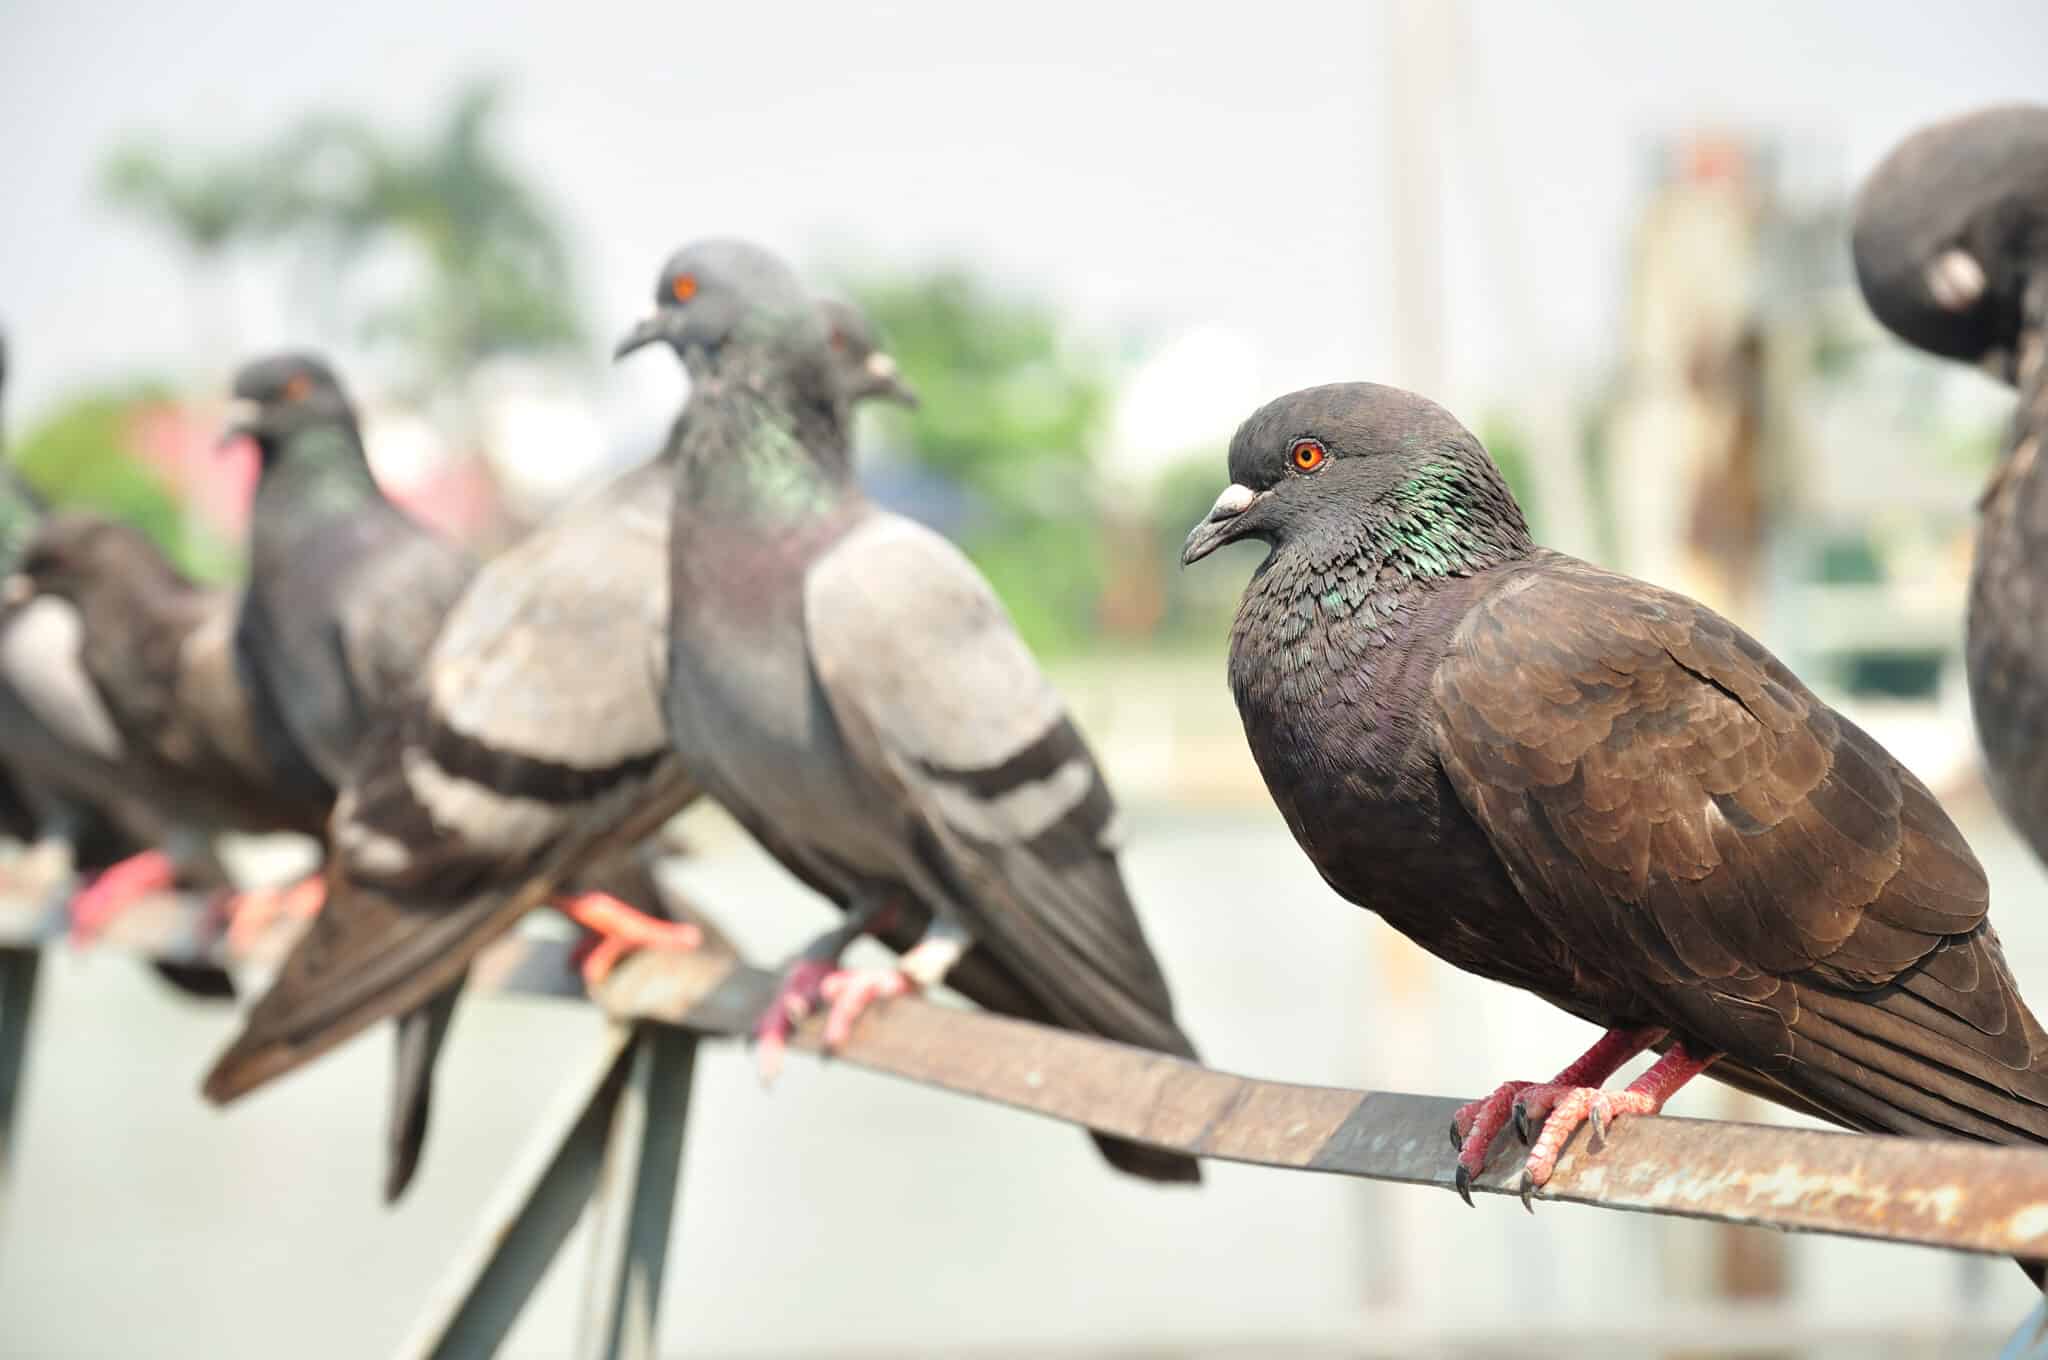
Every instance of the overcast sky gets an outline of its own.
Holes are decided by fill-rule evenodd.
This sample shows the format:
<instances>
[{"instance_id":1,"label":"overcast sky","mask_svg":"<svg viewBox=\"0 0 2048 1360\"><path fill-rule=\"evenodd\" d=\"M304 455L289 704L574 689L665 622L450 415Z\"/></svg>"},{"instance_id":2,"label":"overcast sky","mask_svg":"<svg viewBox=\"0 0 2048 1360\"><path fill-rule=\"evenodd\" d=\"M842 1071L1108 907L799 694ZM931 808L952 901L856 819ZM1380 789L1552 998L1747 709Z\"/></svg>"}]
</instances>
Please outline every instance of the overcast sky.
<instances>
[{"instance_id":1,"label":"overcast sky","mask_svg":"<svg viewBox=\"0 0 2048 1360\"><path fill-rule=\"evenodd\" d=\"M1082 327L1172 334L1211 325L1241 336L1267 388L1342 377L1398 377L1388 317L1388 15L1370 3L1162 7L1148 15L1095 1L985 7L945 0L883 7L620 2L445 4L384 0L304 7L169 0L0 0L1 317L15 338L18 422L80 379L142 367L198 370L183 278L163 243L96 206L91 191L103 151L123 133L151 129L204 145L246 140L316 105L367 107L406 127L425 127L463 75L499 71L513 81L506 139L568 211L591 321L603 338L640 308L662 256L693 235L744 233L812 262L844 251L894 259L964 254L999 276L1052 290ZM1455 393L1489 390L1532 364L1589 368L1610 352L1631 210L1654 135L1714 122L1787 133L1813 178L1853 183L1901 134L1931 117L1994 99L2040 95L2048 5L1864 3L1704 6L1468 4L1459 67L1443 85L1434 131L1448 179L1444 258L1450 301L1445 382ZM672 366L641 363L603 376L605 408L623 422L674 398ZM240 288L237 343L250 348L295 339L259 277Z\"/></svg>"}]
</instances>

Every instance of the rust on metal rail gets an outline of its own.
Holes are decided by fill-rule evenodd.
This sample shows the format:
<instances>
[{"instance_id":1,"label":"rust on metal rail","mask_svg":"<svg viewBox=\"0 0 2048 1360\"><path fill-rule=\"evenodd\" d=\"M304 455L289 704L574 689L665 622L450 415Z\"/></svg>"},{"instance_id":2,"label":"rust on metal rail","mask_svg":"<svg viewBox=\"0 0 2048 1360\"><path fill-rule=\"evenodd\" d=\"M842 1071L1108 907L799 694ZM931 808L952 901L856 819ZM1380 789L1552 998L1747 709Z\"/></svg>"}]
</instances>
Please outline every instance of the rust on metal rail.
<instances>
[{"instance_id":1,"label":"rust on metal rail","mask_svg":"<svg viewBox=\"0 0 2048 1360\"><path fill-rule=\"evenodd\" d=\"M1293 1085L1227 1074L1152 1053L1009 1019L906 999L867 1015L840 1058L853 1064L1208 1158L1451 1188L1454 1163L1446 1131L1457 1099ZM2048 1151L1673 1118L1619 1120L1600 1151L1590 1151L1582 1130L1538 1199L2021 1256L2048 1256ZM615 1015L656 1019L709 1033L742 1034L771 991L772 977L733 962L647 956L628 960L598 998ZM1520 1162L1505 1145L1474 1189L1511 1195ZM796 1045L816 1049L820 1026L813 1020Z\"/></svg>"},{"instance_id":2,"label":"rust on metal rail","mask_svg":"<svg viewBox=\"0 0 2048 1360\"><path fill-rule=\"evenodd\" d=\"M1446 1131L1456 1099L1261 1081L1062 1031L908 997L874 1009L838 1057L855 1065L1207 1158L1449 1188L1454 1164ZM1541 1200L2021 1256L2048 1257L2048 1151L1673 1118L1620 1120L1597 1152L1582 1133L1571 1142ZM706 1035L744 1036L772 992L774 978L719 951L685 956L645 954L626 959L596 999L614 1018L666 1022ZM515 935L493 945L472 973L473 986L580 997L564 944ZM104 944L161 957L222 959L199 908L165 899L123 917ZM47 925L25 907L0 901L0 944L23 945L48 935ZM1511 1195L1520 1159L1505 1145L1474 1190ZM795 1047L817 1049L820 1026L814 1019L796 1038ZM287 935L254 950L258 964L276 956Z\"/></svg>"}]
</instances>

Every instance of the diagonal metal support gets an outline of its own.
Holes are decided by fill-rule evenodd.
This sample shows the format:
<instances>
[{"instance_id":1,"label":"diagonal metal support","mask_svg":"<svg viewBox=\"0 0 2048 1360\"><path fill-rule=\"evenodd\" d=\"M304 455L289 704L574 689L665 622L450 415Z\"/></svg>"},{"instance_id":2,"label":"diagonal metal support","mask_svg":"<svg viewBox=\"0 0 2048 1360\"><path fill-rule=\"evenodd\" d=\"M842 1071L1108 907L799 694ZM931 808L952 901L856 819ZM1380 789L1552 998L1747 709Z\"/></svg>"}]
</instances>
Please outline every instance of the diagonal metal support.
<instances>
[{"instance_id":1,"label":"diagonal metal support","mask_svg":"<svg viewBox=\"0 0 2048 1360\"><path fill-rule=\"evenodd\" d=\"M632 1065L635 1027L621 1023L608 1027L596 1058L583 1078L570 1089L482 1219L479 1235L443 1280L420 1323L397 1350L399 1356L453 1360L492 1355L498 1349L575 1224L598 1181L616 1109Z\"/></svg>"},{"instance_id":2,"label":"diagonal metal support","mask_svg":"<svg viewBox=\"0 0 2048 1360\"><path fill-rule=\"evenodd\" d=\"M664 1025L639 1025L627 1083L613 1118L610 1142L592 1208L592 1250L576 1352L577 1360L654 1360L657 1319L666 1253L672 1229L697 1046L696 1035Z\"/></svg>"},{"instance_id":3,"label":"diagonal metal support","mask_svg":"<svg viewBox=\"0 0 2048 1360\"><path fill-rule=\"evenodd\" d=\"M1998 1353L1998 1360L2048 1360L2048 1298L2036 1304Z\"/></svg>"},{"instance_id":4,"label":"diagonal metal support","mask_svg":"<svg viewBox=\"0 0 2048 1360\"><path fill-rule=\"evenodd\" d=\"M12 1160L15 1123L18 1116L28 1041L41 954L34 948L0 948L0 1207L6 1203Z\"/></svg>"}]
</instances>

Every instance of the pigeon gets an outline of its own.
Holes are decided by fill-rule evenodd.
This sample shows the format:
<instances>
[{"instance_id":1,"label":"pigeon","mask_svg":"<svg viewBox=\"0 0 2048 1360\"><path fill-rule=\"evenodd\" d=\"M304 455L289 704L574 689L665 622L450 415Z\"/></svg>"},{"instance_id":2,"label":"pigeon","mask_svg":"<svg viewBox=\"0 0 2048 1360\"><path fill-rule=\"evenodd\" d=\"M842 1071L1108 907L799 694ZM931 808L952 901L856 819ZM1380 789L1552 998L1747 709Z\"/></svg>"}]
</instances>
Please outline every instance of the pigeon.
<instances>
[{"instance_id":1,"label":"pigeon","mask_svg":"<svg viewBox=\"0 0 2048 1360\"><path fill-rule=\"evenodd\" d=\"M706 241L683 249L660 273L653 312L620 342L620 356L659 342L675 350L691 377L691 400L677 428L666 715L675 749L698 782L801 881L827 894L849 917L792 968L777 1005L787 1012L830 1001L826 1045L842 1044L867 1003L945 981L984 1006L1185 1058L1194 1056L1117 867L1113 801L1088 749L983 577L946 539L870 503L852 478L843 409L832 388L829 335L792 272L771 254L739 241ZM1193 1158L1098 1135L1103 1155L1122 1171L1163 1182L1199 1179ZM916 939L895 970L838 969L837 952L856 933L897 929Z\"/></svg>"},{"instance_id":2,"label":"pigeon","mask_svg":"<svg viewBox=\"0 0 2048 1360\"><path fill-rule=\"evenodd\" d=\"M2042 356L2048 329L2048 106L2022 105L1993 108L1945 121L1914 134L1885 159L1858 196L1852 240L1858 279L1872 312L1901 338L1936 355L1975 362L2019 389L2020 403L1995 469L1979 503L1981 519L1969 594L1966 655L1973 711L1994 797L2040 858L2048 862L2048 479L2037 461L2048 426L2048 372Z\"/></svg>"},{"instance_id":3,"label":"pigeon","mask_svg":"<svg viewBox=\"0 0 2048 1360\"><path fill-rule=\"evenodd\" d=\"M80 624L79 662L109 727L124 777L174 824L211 832L230 829L252 833L291 831L317 838L323 831L330 800L281 791L263 754L236 666L233 637L240 602L233 593L201 588L179 572L144 533L125 522L76 512L53 515L36 531L7 586L10 597L61 601Z\"/></svg>"},{"instance_id":4,"label":"pigeon","mask_svg":"<svg viewBox=\"0 0 2048 1360\"><path fill-rule=\"evenodd\" d=\"M1231 635L1229 676L1251 751L1288 828L1330 885L1451 965L1528 990L1606 1031L1588 1053L1547 1082L1510 1082L1458 1112L1451 1129L1462 1196L1509 1121L1532 1143L1519 1182L1526 1205L1578 1124L1650 1113L1698 1072L1854 1130L2014 1143L2048 1142L2048 1037L2025 1005L1988 919L1987 879L1963 838L1923 784L1867 735L1822 702L1758 642L1696 601L1537 546L1500 472L1479 442L1442 407L1397 388L1355 382L1292 392L1255 411L1230 443L1228 486L1185 542L1184 564L1245 538L1270 549L1245 590ZM1662 1056L1624 1091L1604 1092L1599 1083L1647 1048Z\"/></svg>"},{"instance_id":5,"label":"pigeon","mask_svg":"<svg viewBox=\"0 0 2048 1360\"><path fill-rule=\"evenodd\" d=\"M205 1084L209 1099L229 1101L310 1059L386 1015L427 1013L401 1032L385 1197L395 1201L414 1177L426 1130L432 1066L455 990L476 952L565 884L579 887L694 800L698 791L669 747L661 708L669 611L666 566L675 443L659 456L564 511L481 569L449 615L424 664L419 698L379 730L337 803L325 907ZM848 403L874 396L914 406L914 396L859 309L832 300L821 304L833 337L835 371ZM585 972L599 981L622 946L638 943L694 944L697 926L635 923L604 894L578 891L565 906L604 935Z\"/></svg>"},{"instance_id":6,"label":"pigeon","mask_svg":"<svg viewBox=\"0 0 2048 1360\"><path fill-rule=\"evenodd\" d=\"M251 438L261 457L261 471L251 513L250 582L237 624L236 647L247 681L269 704L276 719L264 737L309 782L316 780L332 798L375 719L410 691L421 659L476 565L467 552L419 523L386 499L371 474L352 405L328 365L310 354L283 354L251 363L240 371L232 388L239 411L227 434Z\"/></svg>"},{"instance_id":7,"label":"pigeon","mask_svg":"<svg viewBox=\"0 0 2048 1360\"><path fill-rule=\"evenodd\" d=\"M87 630L76 609L59 600L35 598L31 586L15 573L37 542L49 508L11 465L0 461L0 573L8 577L0 612L0 814L8 831L29 845L30 877L43 884L54 884L74 923L88 920L93 895L120 884L122 865L135 863L153 844L175 842L175 809L139 790L116 727L83 662ZM233 996L229 975L214 965L158 960L152 968L179 989L207 999ZM4 385L5 347L0 343L0 385ZM74 898L73 888L82 875L89 885ZM89 910L83 916L74 909L82 900Z\"/></svg>"}]
</instances>

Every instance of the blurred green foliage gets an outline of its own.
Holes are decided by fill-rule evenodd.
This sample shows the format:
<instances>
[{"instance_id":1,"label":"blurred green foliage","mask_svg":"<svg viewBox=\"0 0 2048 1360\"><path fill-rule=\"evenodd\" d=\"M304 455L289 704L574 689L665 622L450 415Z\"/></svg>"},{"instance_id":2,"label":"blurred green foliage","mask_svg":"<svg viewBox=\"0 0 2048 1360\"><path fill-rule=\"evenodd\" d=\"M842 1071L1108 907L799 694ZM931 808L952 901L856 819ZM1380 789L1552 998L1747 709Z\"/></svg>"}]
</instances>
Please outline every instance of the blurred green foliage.
<instances>
[{"instance_id":1,"label":"blurred green foliage","mask_svg":"<svg viewBox=\"0 0 2048 1360\"><path fill-rule=\"evenodd\" d=\"M503 106L503 86L479 80L458 91L440 128L416 144L394 138L361 116L329 113L310 117L286 137L284 158L294 170L285 220L312 244L321 279L339 295L377 250L395 245L422 266L410 291L375 302L351 318L365 341L400 345L423 383L449 385L494 353L563 351L584 339L563 226L534 181L504 156L493 134Z\"/></svg>"},{"instance_id":2,"label":"blurred green foliage","mask_svg":"<svg viewBox=\"0 0 2048 1360\"><path fill-rule=\"evenodd\" d=\"M479 80L458 91L441 125L418 143L395 137L357 113L319 113L252 147L203 155L175 150L159 139L137 139L117 148L102 172L107 201L150 223L209 266L233 249L258 243L281 243L297 251L327 310L365 343L396 346L405 358L400 370L427 388L445 388L461 380L479 361L497 353L560 350L584 338L564 229L533 179L505 157L494 136L503 103L501 85ZM395 251L407 264L396 292L366 285L367 265Z\"/></svg>"},{"instance_id":3,"label":"blurred green foliage","mask_svg":"<svg viewBox=\"0 0 2048 1360\"><path fill-rule=\"evenodd\" d=\"M133 451L132 429L142 408L167 399L167 389L161 384L141 383L124 388L89 392L61 404L10 446L11 461L31 486L54 506L88 509L123 519L147 532L181 568L202 580L217 581L234 576L238 563L230 548L190 524L173 492Z\"/></svg>"}]
</instances>

